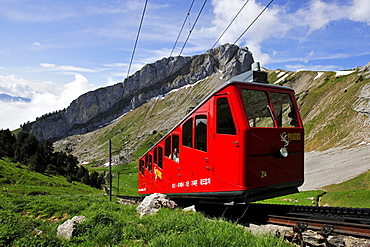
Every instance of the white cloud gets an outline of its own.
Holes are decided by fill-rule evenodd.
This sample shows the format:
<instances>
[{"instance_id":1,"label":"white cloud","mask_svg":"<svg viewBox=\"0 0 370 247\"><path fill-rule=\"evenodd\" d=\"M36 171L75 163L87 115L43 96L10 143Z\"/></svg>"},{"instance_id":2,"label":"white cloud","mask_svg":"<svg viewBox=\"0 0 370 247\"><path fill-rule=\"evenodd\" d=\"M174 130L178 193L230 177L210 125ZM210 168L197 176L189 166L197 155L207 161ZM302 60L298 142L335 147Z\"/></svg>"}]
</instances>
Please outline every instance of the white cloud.
<instances>
[{"instance_id":1,"label":"white cloud","mask_svg":"<svg viewBox=\"0 0 370 247\"><path fill-rule=\"evenodd\" d=\"M291 20L292 28L300 27L309 28L309 33L319 29L323 28L333 21L339 20L346 17L346 10L340 6L334 3L330 3L324 2L320 0L312 0L308 3L308 7L300 9L295 13L290 14L289 16Z\"/></svg>"},{"instance_id":2,"label":"white cloud","mask_svg":"<svg viewBox=\"0 0 370 247\"><path fill-rule=\"evenodd\" d=\"M338 66L332 65L309 65L297 64L295 65L286 65L286 67L288 70L295 71L307 70L310 71L334 71L342 69Z\"/></svg>"},{"instance_id":3,"label":"white cloud","mask_svg":"<svg viewBox=\"0 0 370 247\"><path fill-rule=\"evenodd\" d=\"M0 128L6 129L7 128L14 129L19 127L19 125L28 121L32 121L44 114L65 108L75 99L79 97L82 94L94 89L93 85L89 84L87 79L83 76L79 74L75 74L74 80L64 85L59 85L50 81L48 82L37 83L26 80L13 75L5 77L0 75L0 93L6 93L15 96L27 97L32 100L30 103L18 102L0 102Z\"/></svg>"},{"instance_id":4,"label":"white cloud","mask_svg":"<svg viewBox=\"0 0 370 247\"><path fill-rule=\"evenodd\" d=\"M340 20L346 20L364 22L370 25L370 1L366 0L352 0L349 4L345 5L341 4L337 1L310 0L302 7L296 10L290 11L288 2L285 6L279 5L272 5L265 11L240 40L239 44L248 46L256 61L260 61L265 64L271 61L277 51L270 50L271 55L265 51L262 50L264 41L271 39L297 39L304 43L309 35L318 30L326 28L333 22ZM245 2L242 0L212 0L214 19L211 27L204 29L208 35L223 31ZM255 0L250 0L241 13L221 39L219 43L233 43L263 9L265 6L260 4ZM313 50L309 56L303 59L305 63L315 58L316 53ZM294 61L301 58L292 57L291 60Z\"/></svg>"},{"instance_id":5,"label":"white cloud","mask_svg":"<svg viewBox=\"0 0 370 247\"><path fill-rule=\"evenodd\" d=\"M49 63L41 63L40 66L45 69L49 70L65 72L84 72L95 73L99 71L97 70L96 70L88 68L79 67L68 65L57 65Z\"/></svg>"},{"instance_id":6,"label":"white cloud","mask_svg":"<svg viewBox=\"0 0 370 247\"><path fill-rule=\"evenodd\" d=\"M282 13L284 13L283 7L275 6L271 6L264 11L264 12L252 26L248 30L240 40L241 45L247 45L254 55L255 60L266 62L271 59L269 55L261 51L261 43L265 40L272 37L281 37L289 30L289 26L282 21ZM254 0L250 0L220 40L220 43L234 43L239 37L255 19L258 15L265 7ZM240 0L223 0L219 1L212 1L214 9L215 18L213 22L213 27L209 30L217 30L217 32L223 31L246 1Z\"/></svg>"},{"instance_id":7,"label":"white cloud","mask_svg":"<svg viewBox=\"0 0 370 247\"><path fill-rule=\"evenodd\" d=\"M355 21L366 22L369 26L370 24L370 1L368 0L353 0L353 5L348 8L348 18L353 21Z\"/></svg>"},{"instance_id":8,"label":"white cloud","mask_svg":"<svg viewBox=\"0 0 370 247\"><path fill-rule=\"evenodd\" d=\"M39 42L35 42L32 44L32 48L30 48L34 51L37 51L42 49L43 47L43 45Z\"/></svg>"}]
</instances>

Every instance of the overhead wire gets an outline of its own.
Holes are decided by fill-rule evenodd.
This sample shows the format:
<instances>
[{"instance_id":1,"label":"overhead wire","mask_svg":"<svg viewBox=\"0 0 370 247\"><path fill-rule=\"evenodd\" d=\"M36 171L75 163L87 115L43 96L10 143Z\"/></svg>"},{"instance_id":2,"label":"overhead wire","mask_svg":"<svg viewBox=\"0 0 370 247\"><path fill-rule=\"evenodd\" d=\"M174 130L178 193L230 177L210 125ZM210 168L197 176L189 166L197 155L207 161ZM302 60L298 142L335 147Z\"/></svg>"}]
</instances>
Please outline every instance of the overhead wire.
<instances>
[{"instance_id":1,"label":"overhead wire","mask_svg":"<svg viewBox=\"0 0 370 247\"><path fill-rule=\"evenodd\" d=\"M239 40L249 29L257 20L263 13L271 4L274 0L271 0L259 14L252 22L242 33L233 44L233 45L237 44L235 43L239 41Z\"/></svg>"},{"instance_id":2,"label":"overhead wire","mask_svg":"<svg viewBox=\"0 0 370 247\"><path fill-rule=\"evenodd\" d=\"M137 34L134 46L133 51L130 62L127 74L127 79L129 75L129 74L132 64L138 41L141 30L141 28L142 26L145 13L148 1L149 0L146 0L143 11Z\"/></svg>"},{"instance_id":3,"label":"overhead wire","mask_svg":"<svg viewBox=\"0 0 370 247\"><path fill-rule=\"evenodd\" d=\"M235 41L225 52L224 55L219 59L221 60L226 53L227 55L227 53L231 47L233 47L241 38L250 28L258 19L263 13L271 4L274 0L271 0L265 7L255 18L251 23L242 33Z\"/></svg>"},{"instance_id":4,"label":"overhead wire","mask_svg":"<svg viewBox=\"0 0 370 247\"><path fill-rule=\"evenodd\" d=\"M137 45L139 37L143 23L144 18L148 2L148 0L146 0L144 6L140 22L138 31L136 37L133 50L130 61L127 74L127 79L129 76L129 75L133 60ZM117 115L120 114L120 110L122 102L122 100L124 92L124 88L122 88L122 93L120 99L118 103L118 108L117 113L114 117L113 121L114 121L116 125L117 122ZM123 79L122 83L122 87L124 87L123 83L124 81Z\"/></svg>"},{"instance_id":5,"label":"overhead wire","mask_svg":"<svg viewBox=\"0 0 370 247\"><path fill-rule=\"evenodd\" d=\"M171 57L176 46L178 41L183 29L190 14L190 12L194 3L195 0L193 0L190 6L186 16L183 23L181 28L177 37L174 45L170 54L170 58Z\"/></svg>"},{"instance_id":6,"label":"overhead wire","mask_svg":"<svg viewBox=\"0 0 370 247\"><path fill-rule=\"evenodd\" d=\"M189 31L189 33L185 41L184 42L184 43L181 50L180 51L178 56L176 57L180 57L190 37L190 35L191 35L194 28L202 12L206 3L207 3L207 0L205 0L203 3L203 4L195 20L193 25ZM177 59L172 67L170 72L169 75L171 75L178 61L178 59Z\"/></svg>"},{"instance_id":7,"label":"overhead wire","mask_svg":"<svg viewBox=\"0 0 370 247\"><path fill-rule=\"evenodd\" d=\"M244 8L249 1L250 0L247 0L244 4L240 9L238 12L231 21L222 33L218 38L214 44L211 48L212 49L216 46L218 42L226 32L229 28L231 25L235 20Z\"/></svg>"},{"instance_id":8,"label":"overhead wire","mask_svg":"<svg viewBox=\"0 0 370 247\"><path fill-rule=\"evenodd\" d=\"M179 33L177 37L174 45L172 49L169 57L171 57L175 49L180 36L186 23L188 19L195 0L193 0L191 4L181 27ZM148 110L145 114L144 118L146 118L148 114L151 114L155 107L157 102L157 98L154 102L153 106L150 108ZM170 71L169 75L170 77L175 67L178 60L176 60ZM198 15L197 19L198 19L202 11L207 0L205 0L205 1ZM197 20L196 20L193 26L193 27L189 32L189 34L187 38L188 39L190 35L192 30L194 27ZM147 122L146 120L144 125L141 125L141 129L145 128L147 124ZM164 75L164 73L162 73L160 78L159 81L160 81L163 79ZM164 67L167 67L169 60L168 59L166 66ZM180 55L182 51L183 50L181 50Z\"/></svg>"},{"instance_id":9,"label":"overhead wire","mask_svg":"<svg viewBox=\"0 0 370 247\"><path fill-rule=\"evenodd\" d=\"M197 16L191 29L190 30L188 35L180 52L178 56L180 56L182 53L183 49L184 49L191 34L201 14L203 10L205 5L207 2L207 0L205 0Z\"/></svg>"}]
</instances>

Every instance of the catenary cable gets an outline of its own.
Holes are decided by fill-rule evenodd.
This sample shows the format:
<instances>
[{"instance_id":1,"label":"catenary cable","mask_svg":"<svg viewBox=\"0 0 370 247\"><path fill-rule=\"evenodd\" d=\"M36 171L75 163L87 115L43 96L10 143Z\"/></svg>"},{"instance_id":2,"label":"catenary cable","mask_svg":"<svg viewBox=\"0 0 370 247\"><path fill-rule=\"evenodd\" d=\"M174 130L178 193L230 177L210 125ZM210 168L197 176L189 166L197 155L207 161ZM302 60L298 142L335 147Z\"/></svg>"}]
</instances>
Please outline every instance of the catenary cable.
<instances>
[{"instance_id":1,"label":"catenary cable","mask_svg":"<svg viewBox=\"0 0 370 247\"><path fill-rule=\"evenodd\" d=\"M141 30L141 28L142 26L145 13L148 1L149 0L146 0L143 11L137 34L134 46L133 51L130 62L127 74L127 78L128 78L131 67L133 60L136 49L136 48L138 41Z\"/></svg>"},{"instance_id":2,"label":"catenary cable","mask_svg":"<svg viewBox=\"0 0 370 247\"><path fill-rule=\"evenodd\" d=\"M258 19L263 13L271 4L274 0L271 0L265 7L257 16L251 23L242 33L235 41L225 52L224 55L219 59L221 60L226 53L227 55L228 50L236 44L240 39L250 28Z\"/></svg>"},{"instance_id":3,"label":"catenary cable","mask_svg":"<svg viewBox=\"0 0 370 247\"><path fill-rule=\"evenodd\" d=\"M244 8L249 1L250 0L247 0L243 5L238 12L231 21L219 37L211 48L212 49L216 46L218 42L229 28L234 21L240 13Z\"/></svg>"},{"instance_id":4,"label":"catenary cable","mask_svg":"<svg viewBox=\"0 0 370 247\"><path fill-rule=\"evenodd\" d=\"M190 14L190 12L194 3L195 0L193 0L190 6L186 16L183 23L178 35L174 45L171 52L169 57L171 57L176 46L178 41L183 29Z\"/></svg>"}]
</instances>

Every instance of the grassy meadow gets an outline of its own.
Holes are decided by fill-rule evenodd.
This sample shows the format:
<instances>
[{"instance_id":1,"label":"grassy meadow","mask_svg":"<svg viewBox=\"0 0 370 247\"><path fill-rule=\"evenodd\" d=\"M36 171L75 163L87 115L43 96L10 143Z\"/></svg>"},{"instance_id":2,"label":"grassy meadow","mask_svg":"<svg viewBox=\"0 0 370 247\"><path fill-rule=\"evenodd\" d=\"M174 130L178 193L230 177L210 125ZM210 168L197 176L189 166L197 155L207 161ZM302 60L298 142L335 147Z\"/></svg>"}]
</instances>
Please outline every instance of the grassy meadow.
<instances>
[{"instance_id":1,"label":"grassy meadow","mask_svg":"<svg viewBox=\"0 0 370 247\"><path fill-rule=\"evenodd\" d=\"M254 236L243 227L221 219L210 219L199 213L185 213L180 210L161 209L156 215L151 215L140 218L136 211L136 206L118 204L114 201L109 201L109 197L103 195L103 191L89 187L81 183L75 182L69 184L64 177L52 176L46 176L42 174L31 172L25 166L2 159L0 163L0 202L0 246L155 246L293 246L279 238L271 235ZM132 174L134 170L133 164L113 167L114 172L122 172L120 186L125 193L132 194L136 186L137 177ZM69 240L62 239L57 236L57 227L68 219L79 215L87 216L87 220L77 226L74 236ZM117 175L114 179L114 185L117 181Z\"/></svg>"}]
</instances>

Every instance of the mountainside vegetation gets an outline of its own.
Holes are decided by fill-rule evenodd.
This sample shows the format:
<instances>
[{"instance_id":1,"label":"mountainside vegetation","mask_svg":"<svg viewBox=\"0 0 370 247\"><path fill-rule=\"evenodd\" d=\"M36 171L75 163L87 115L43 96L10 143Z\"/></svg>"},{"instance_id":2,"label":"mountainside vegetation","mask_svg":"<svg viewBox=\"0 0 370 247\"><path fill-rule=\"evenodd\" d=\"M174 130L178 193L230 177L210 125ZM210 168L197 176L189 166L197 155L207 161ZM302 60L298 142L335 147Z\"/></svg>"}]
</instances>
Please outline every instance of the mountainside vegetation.
<instances>
[{"instance_id":1,"label":"mountainside vegetation","mask_svg":"<svg viewBox=\"0 0 370 247\"><path fill-rule=\"evenodd\" d=\"M61 151L54 152L54 148L52 143L47 141L47 142L42 143L37 140L34 135L26 132L19 132L16 137L9 129L5 130L0 130L0 158L7 158L14 162L18 163L20 167L25 165L28 170L49 175L60 175L66 177L68 182L77 181L84 183L97 188L101 188L101 186L104 182L104 173L99 174L95 171L91 173L83 166L78 166L78 159L74 156Z\"/></svg>"}]
</instances>

